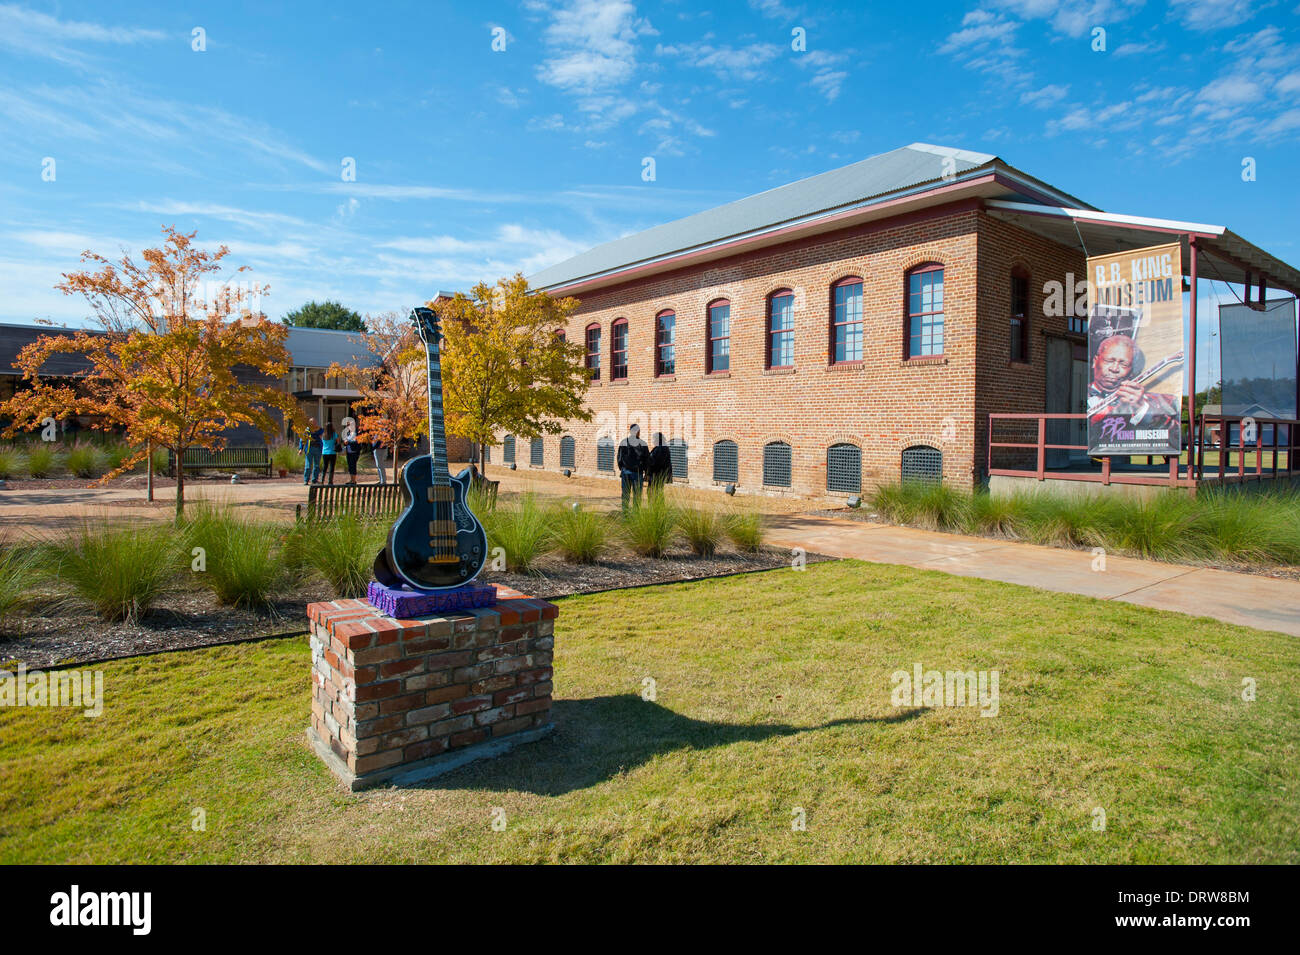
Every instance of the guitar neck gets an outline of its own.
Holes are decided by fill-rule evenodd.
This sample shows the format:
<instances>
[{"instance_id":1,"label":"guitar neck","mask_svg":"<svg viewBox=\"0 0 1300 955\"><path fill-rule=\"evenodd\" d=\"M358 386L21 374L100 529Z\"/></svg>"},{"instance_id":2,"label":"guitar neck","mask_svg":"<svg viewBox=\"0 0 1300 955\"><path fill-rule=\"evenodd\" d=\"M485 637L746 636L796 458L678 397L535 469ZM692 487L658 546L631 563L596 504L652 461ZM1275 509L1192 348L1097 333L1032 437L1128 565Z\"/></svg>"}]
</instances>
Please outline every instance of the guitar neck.
<instances>
[{"instance_id":1,"label":"guitar neck","mask_svg":"<svg viewBox=\"0 0 1300 955\"><path fill-rule=\"evenodd\" d=\"M439 347L436 341L426 342L426 350L428 375L429 440L432 463L432 479L435 484L446 485L450 484L447 460L443 413Z\"/></svg>"}]
</instances>

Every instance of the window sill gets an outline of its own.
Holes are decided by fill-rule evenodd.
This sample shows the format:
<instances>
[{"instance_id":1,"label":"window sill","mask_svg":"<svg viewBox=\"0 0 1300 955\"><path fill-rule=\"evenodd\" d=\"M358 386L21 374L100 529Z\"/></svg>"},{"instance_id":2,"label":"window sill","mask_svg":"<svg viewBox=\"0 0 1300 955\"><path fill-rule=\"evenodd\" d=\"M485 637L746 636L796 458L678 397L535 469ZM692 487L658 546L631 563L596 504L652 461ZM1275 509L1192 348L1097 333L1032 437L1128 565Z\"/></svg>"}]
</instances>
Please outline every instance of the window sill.
<instances>
[{"instance_id":1,"label":"window sill","mask_svg":"<svg viewBox=\"0 0 1300 955\"><path fill-rule=\"evenodd\" d=\"M628 383L628 379L624 378L622 379L618 379L608 382L612 386L626 386Z\"/></svg>"},{"instance_id":2,"label":"window sill","mask_svg":"<svg viewBox=\"0 0 1300 955\"><path fill-rule=\"evenodd\" d=\"M716 372L707 372L703 377L706 379L725 379L731 377L731 371L718 371Z\"/></svg>"},{"instance_id":3,"label":"window sill","mask_svg":"<svg viewBox=\"0 0 1300 955\"><path fill-rule=\"evenodd\" d=\"M948 365L948 358L944 356L923 356L925 357L908 358L904 359L900 362L899 367L912 367L931 366Z\"/></svg>"},{"instance_id":4,"label":"window sill","mask_svg":"<svg viewBox=\"0 0 1300 955\"><path fill-rule=\"evenodd\" d=\"M866 364L862 361L849 361L847 362L832 362L827 364L826 368L829 374L840 373L863 372Z\"/></svg>"},{"instance_id":5,"label":"window sill","mask_svg":"<svg viewBox=\"0 0 1300 955\"><path fill-rule=\"evenodd\" d=\"M653 380L657 382L671 382L676 380L676 374L670 375L657 375Z\"/></svg>"},{"instance_id":6,"label":"window sill","mask_svg":"<svg viewBox=\"0 0 1300 955\"><path fill-rule=\"evenodd\" d=\"M765 375L789 375L797 373L797 369L792 366L782 366L765 369L762 373Z\"/></svg>"},{"instance_id":7,"label":"window sill","mask_svg":"<svg viewBox=\"0 0 1300 955\"><path fill-rule=\"evenodd\" d=\"M1032 361L1026 360L1013 360L1008 361L1008 368L1032 369L1034 366Z\"/></svg>"}]
</instances>

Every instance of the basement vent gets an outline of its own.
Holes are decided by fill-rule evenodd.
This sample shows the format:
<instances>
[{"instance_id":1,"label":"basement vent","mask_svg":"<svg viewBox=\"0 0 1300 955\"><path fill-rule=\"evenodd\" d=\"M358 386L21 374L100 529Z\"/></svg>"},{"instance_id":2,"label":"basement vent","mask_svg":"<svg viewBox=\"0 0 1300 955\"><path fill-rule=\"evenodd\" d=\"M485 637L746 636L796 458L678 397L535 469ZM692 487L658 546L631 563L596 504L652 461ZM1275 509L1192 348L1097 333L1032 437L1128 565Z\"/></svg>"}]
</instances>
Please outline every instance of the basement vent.
<instances>
[{"instance_id":1,"label":"basement vent","mask_svg":"<svg viewBox=\"0 0 1300 955\"><path fill-rule=\"evenodd\" d=\"M724 440L715 443L713 447L713 481L734 483L738 482L738 447L734 441Z\"/></svg>"},{"instance_id":2,"label":"basement vent","mask_svg":"<svg viewBox=\"0 0 1300 955\"><path fill-rule=\"evenodd\" d=\"M861 493L861 449L855 445L847 443L839 443L827 448L827 490L835 492Z\"/></svg>"},{"instance_id":3,"label":"basement vent","mask_svg":"<svg viewBox=\"0 0 1300 955\"><path fill-rule=\"evenodd\" d=\"M791 487L792 453L791 445L779 441L766 444L763 451L763 482L764 486Z\"/></svg>"},{"instance_id":4,"label":"basement vent","mask_svg":"<svg viewBox=\"0 0 1300 955\"><path fill-rule=\"evenodd\" d=\"M929 446L919 445L906 448L901 454L901 479L902 483L915 482L937 484L942 482L942 451Z\"/></svg>"},{"instance_id":5,"label":"basement vent","mask_svg":"<svg viewBox=\"0 0 1300 955\"><path fill-rule=\"evenodd\" d=\"M560 467L576 468L576 448L575 439L571 436L563 436L560 441Z\"/></svg>"}]
</instances>

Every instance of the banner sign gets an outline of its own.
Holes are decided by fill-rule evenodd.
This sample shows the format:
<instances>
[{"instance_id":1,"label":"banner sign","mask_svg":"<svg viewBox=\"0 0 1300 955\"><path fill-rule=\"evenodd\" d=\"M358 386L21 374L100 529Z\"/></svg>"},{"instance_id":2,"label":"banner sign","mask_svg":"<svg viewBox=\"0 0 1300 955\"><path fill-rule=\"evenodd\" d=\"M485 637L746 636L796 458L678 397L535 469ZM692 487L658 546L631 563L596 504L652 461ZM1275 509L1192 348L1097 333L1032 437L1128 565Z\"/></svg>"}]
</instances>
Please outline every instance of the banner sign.
<instances>
[{"instance_id":1,"label":"banner sign","mask_svg":"<svg viewBox=\"0 0 1300 955\"><path fill-rule=\"evenodd\" d=\"M1180 454L1181 450L1181 398L1184 388L1184 344L1181 245L1176 243L1110 255L1088 257L1088 353L1090 372L1088 395L1088 449L1090 455Z\"/></svg>"}]
</instances>

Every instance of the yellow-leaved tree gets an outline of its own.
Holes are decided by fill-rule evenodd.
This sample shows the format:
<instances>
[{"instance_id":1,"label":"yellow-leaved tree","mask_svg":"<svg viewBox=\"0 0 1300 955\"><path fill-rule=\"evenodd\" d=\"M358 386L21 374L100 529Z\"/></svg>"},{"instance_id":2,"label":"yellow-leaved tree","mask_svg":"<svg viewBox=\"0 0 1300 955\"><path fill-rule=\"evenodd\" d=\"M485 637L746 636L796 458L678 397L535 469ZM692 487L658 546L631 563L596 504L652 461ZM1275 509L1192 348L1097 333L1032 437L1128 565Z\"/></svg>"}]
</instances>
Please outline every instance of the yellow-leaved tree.
<instances>
[{"instance_id":1,"label":"yellow-leaved tree","mask_svg":"<svg viewBox=\"0 0 1300 955\"><path fill-rule=\"evenodd\" d=\"M105 430L122 429L134 453L103 479L113 478L149 455L152 448L170 449L176 462L176 517L184 508L184 453L189 447L222 448L224 430L244 423L257 427L270 439L281 427L272 408L299 425L302 416L292 398L272 383L288 373L287 327L247 313L243 305L255 290L218 282L219 294L204 296L205 275L224 272L225 245L213 253L194 247L193 236L164 226L162 247L143 250L139 264L126 254L116 263L87 250L81 259L97 269L65 273L57 290L85 296L101 329L41 337L23 348L14 364L22 370L25 386L0 407L0 416L12 419L5 436L38 427L47 416L60 421L74 415L93 416L93 426ZM89 368L70 379L41 376L42 365L54 353L78 354L87 360Z\"/></svg>"},{"instance_id":2,"label":"yellow-leaved tree","mask_svg":"<svg viewBox=\"0 0 1300 955\"><path fill-rule=\"evenodd\" d=\"M479 468L485 470L487 449L502 430L528 440L560 431L566 419L590 420L591 413L583 403L591 379L583 363L583 345L567 342L560 332L580 303L574 298L555 299L543 292L532 292L522 274L499 280L494 287L480 282L468 296L458 292L451 300L431 303L440 317L444 339L441 350L445 421L448 433L470 439L479 445Z\"/></svg>"}]
</instances>

